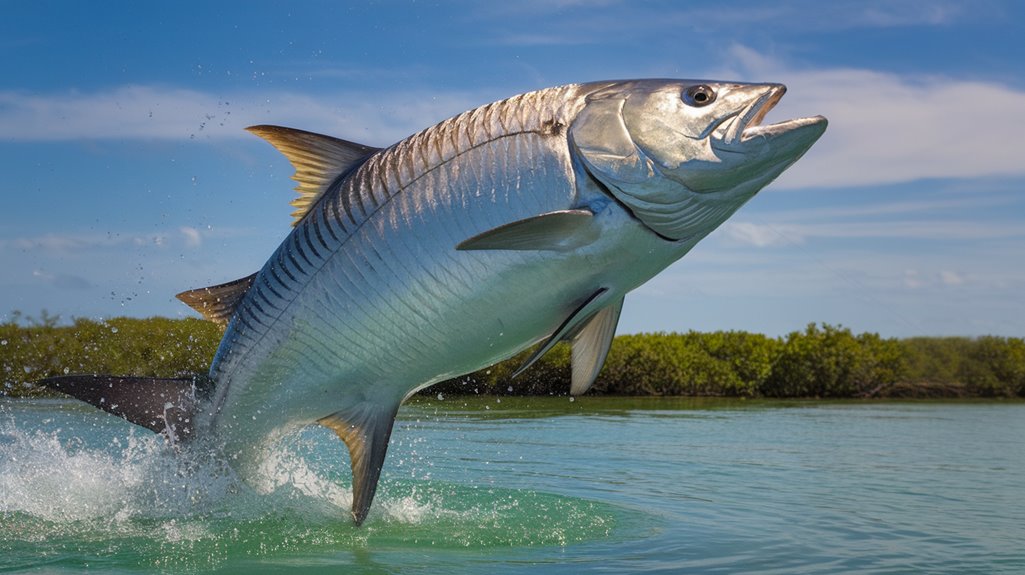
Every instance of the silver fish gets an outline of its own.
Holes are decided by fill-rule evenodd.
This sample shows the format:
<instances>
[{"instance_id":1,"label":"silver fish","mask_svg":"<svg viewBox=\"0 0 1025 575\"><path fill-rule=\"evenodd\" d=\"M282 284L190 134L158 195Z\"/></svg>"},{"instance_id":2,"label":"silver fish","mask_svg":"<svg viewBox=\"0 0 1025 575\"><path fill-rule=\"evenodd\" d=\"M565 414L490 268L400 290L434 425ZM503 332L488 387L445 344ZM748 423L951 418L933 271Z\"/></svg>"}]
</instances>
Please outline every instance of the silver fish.
<instances>
[{"instance_id":1,"label":"silver fish","mask_svg":"<svg viewBox=\"0 0 1025 575\"><path fill-rule=\"evenodd\" d=\"M518 372L524 370L561 340L572 342L572 394L584 393L595 380L611 346L625 295L677 260L807 151L826 129L826 119L819 116L764 125L760 122L786 91L784 85L678 80L634 80L567 85L528 93L462 113L382 150L291 128L260 126L248 128L285 154L296 169L297 192L292 231L258 273L233 282L185 292L177 296L226 330L207 377L167 379L80 375L51 378L41 382L179 441L212 434L243 477L249 477L267 440L315 421L335 431L350 450L353 479L352 517L358 525L365 519L373 499L397 410L405 399L430 385L492 365L540 343Z\"/></svg>"}]
</instances>

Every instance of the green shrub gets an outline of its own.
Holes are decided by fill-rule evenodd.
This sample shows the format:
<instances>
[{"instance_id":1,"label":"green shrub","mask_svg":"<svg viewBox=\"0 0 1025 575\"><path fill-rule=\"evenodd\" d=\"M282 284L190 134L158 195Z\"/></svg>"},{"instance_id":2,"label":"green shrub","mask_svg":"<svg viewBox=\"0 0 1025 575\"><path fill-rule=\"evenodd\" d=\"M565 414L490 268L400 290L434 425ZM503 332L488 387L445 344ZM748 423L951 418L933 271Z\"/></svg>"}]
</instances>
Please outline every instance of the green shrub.
<instances>
[{"instance_id":1,"label":"green shrub","mask_svg":"<svg viewBox=\"0 0 1025 575\"><path fill-rule=\"evenodd\" d=\"M873 395L886 386L895 384L903 375L904 368L899 345L895 340L884 340L876 334L853 335L849 329L824 324L821 328L811 323L804 332L792 332L785 339L770 374L761 389L763 395L773 397L861 397Z\"/></svg>"},{"instance_id":2,"label":"green shrub","mask_svg":"<svg viewBox=\"0 0 1025 575\"><path fill-rule=\"evenodd\" d=\"M71 325L59 326L52 319L24 327L11 322L0 324L0 373L3 379L3 389L12 395L28 395L47 394L45 390L24 384L43 378L68 373L95 373L163 377L174 377L192 373L206 373L220 338L220 328L209 322L192 318L178 320L156 317L147 319L119 318L103 321L76 318Z\"/></svg>"},{"instance_id":3,"label":"green shrub","mask_svg":"<svg viewBox=\"0 0 1025 575\"><path fill-rule=\"evenodd\" d=\"M1004 337L887 339L873 333L853 334L847 328L812 324L781 339L736 331L704 333L695 332L624 335L617 337L590 393L619 395L769 397L1025 397L1025 339ZM24 383L63 373L91 373L167 377L206 372L222 334L216 325L199 319L117 318L104 321L77 319L69 325L60 325L60 319L43 312L38 319L12 313L12 320L0 325L0 393L25 396L47 392ZM510 375L533 353L530 349L503 363L436 385L424 393L468 393L533 395L568 394L571 374L571 346L562 342L514 380Z\"/></svg>"}]
</instances>

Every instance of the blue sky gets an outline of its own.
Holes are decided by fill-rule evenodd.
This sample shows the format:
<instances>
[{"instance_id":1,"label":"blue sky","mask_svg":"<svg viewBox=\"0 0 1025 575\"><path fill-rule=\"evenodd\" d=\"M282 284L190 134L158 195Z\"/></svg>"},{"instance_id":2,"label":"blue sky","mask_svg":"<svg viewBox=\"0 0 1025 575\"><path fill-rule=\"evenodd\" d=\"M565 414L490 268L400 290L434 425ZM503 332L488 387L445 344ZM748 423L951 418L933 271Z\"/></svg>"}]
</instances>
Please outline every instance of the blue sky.
<instances>
[{"instance_id":1,"label":"blue sky","mask_svg":"<svg viewBox=\"0 0 1025 575\"><path fill-rule=\"evenodd\" d=\"M619 332L739 329L778 335L821 321L886 335L1025 335L1025 12L1025 3L1011 1L771 2L673 2L543 0L514 2L222 2L4 2L0 30L0 184L4 206L0 228L0 318L16 309L33 316L43 309L69 317L192 315L172 294L253 273L290 229L291 169L284 157L242 129L256 123L279 123L382 147L471 107L525 91L577 81L643 77L672 77L784 82L790 91L767 121L822 113L832 121L826 134L809 154L679 262L628 297Z\"/></svg>"}]
</instances>

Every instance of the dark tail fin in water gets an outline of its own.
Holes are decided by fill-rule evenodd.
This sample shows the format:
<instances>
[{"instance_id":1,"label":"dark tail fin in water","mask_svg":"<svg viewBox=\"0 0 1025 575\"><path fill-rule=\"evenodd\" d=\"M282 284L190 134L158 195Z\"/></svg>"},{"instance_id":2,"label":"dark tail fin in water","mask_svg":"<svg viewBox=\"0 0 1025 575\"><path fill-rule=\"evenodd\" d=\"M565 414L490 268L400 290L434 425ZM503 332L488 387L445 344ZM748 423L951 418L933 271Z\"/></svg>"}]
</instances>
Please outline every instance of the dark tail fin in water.
<instances>
[{"instance_id":1,"label":"dark tail fin in water","mask_svg":"<svg viewBox=\"0 0 1025 575\"><path fill-rule=\"evenodd\" d=\"M66 394L153 431L164 434L173 441L186 441L194 436L194 424L197 407L210 391L212 382L205 376L195 376L182 378L125 377L104 375L69 375L48 378L35 382L50 389Z\"/></svg>"}]
</instances>

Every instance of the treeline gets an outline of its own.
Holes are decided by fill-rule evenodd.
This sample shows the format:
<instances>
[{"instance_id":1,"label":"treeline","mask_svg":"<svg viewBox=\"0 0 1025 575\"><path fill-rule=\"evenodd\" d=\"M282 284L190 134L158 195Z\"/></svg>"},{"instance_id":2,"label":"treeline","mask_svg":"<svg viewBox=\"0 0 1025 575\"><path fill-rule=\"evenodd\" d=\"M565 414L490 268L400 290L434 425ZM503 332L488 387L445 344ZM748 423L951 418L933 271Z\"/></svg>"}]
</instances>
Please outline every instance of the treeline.
<instances>
[{"instance_id":1,"label":"treeline","mask_svg":"<svg viewBox=\"0 0 1025 575\"><path fill-rule=\"evenodd\" d=\"M70 325L59 325L59 318L43 313L40 318L24 317L16 313L11 321L0 324L0 393L15 396L51 395L47 390L27 384L42 378L69 373L88 373L166 377L174 377L207 371L221 336L220 329L213 323L195 318L173 319L158 317L145 319L115 318L108 320L75 319Z\"/></svg>"},{"instance_id":2,"label":"treeline","mask_svg":"<svg viewBox=\"0 0 1025 575\"><path fill-rule=\"evenodd\" d=\"M1000 337L922 337L890 340L871 333L855 334L843 327L810 324L805 330L777 338L743 332L663 333L618 336L590 394L676 396L704 396L794 398L920 398L1025 397L1025 339ZM44 315L39 319L17 317L0 325L0 392L20 396L46 394L27 382L62 373L94 373L170 377L206 371L221 335L216 325L198 319L120 318L103 321L77 319L70 325L60 325L55 317ZM425 393L463 393L532 395L567 394L570 376L570 346L561 343L516 380L511 375L528 354L428 389Z\"/></svg>"}]
</instances>

